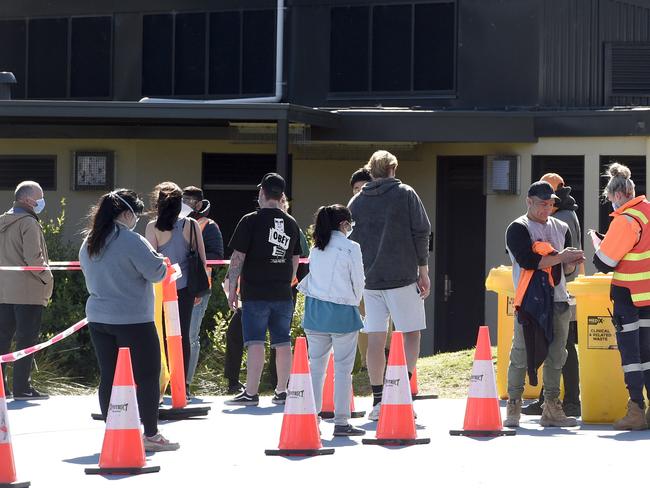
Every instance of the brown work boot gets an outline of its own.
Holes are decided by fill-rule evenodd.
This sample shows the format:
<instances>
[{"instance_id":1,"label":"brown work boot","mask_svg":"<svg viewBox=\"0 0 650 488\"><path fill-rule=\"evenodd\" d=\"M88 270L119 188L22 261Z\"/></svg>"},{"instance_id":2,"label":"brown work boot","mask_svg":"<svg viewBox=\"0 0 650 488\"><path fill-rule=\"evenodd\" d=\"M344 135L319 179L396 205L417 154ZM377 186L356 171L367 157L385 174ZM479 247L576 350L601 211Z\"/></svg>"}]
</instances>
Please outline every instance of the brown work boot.
<instances>
[{"instance_id":1,"label":"brown work boot","mask_svg":"<svg viewBox=\"0 0 650 488\"><path fill-rule=\"evenodd\" d=\"M577 425L577 420L572 417L567 417L564 412L559 398L551 399L546 398L543 407L542 415L540 421L540 425L544 427L573 427Z\"/></svg>"},{"instance_id":2,"label":"brown work boot","mask_svg":"<svg viewBox=\"0 0 650 488\"><path fill-rule=\"evenodd\" d=\"M522 405L521 399L512 399L507 402L506 420L503 422L503 426L512 428L519 427L519 423L521 415Z\"/></svg>"},{"instance_id":3,"label":"brown work boot","mask_svg":"<svg viewBox=\"0 0 650 488\"><path fill-rule=\"evenodd\" d=\"M646 420L646 416L644 410L635 402L629 399L627 406L627 412L625 416L613 423L614 430L644 430L648 428L648 424Z\"/></svg>"}]
</instances>

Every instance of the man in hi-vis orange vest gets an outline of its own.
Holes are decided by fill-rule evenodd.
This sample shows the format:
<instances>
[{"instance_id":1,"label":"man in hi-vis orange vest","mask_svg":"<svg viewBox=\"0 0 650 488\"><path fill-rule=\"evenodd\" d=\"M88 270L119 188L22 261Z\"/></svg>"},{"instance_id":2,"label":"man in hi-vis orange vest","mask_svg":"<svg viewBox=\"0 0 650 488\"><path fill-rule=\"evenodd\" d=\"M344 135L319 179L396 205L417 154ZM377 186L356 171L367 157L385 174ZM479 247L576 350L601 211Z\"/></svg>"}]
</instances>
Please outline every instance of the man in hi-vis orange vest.
<instances>
[{"instance_id":1,"label":"man in hi-vis orange vest","mask_svg":"<svg viewBox=\"0 0 650 488\"><path fill-rule=\"evenodd\" d=\"M627 414L612 425L618 430L643 430L647 428L650 417L650 408L646 413L643 389L650 395L650 204L643 195L636 197L630 170L625 166L615 163L610 165L606 173L610 178L603 194L612 204L614 211L611 215L613 219L602 242L596 232L591 236L597 248L593 262L598 270L604 272L614 271L611 289L611 297L614 303L612 320L615 326L618 348L621 355L624 378L629 394Z\"/></svg>"}]
</instances>

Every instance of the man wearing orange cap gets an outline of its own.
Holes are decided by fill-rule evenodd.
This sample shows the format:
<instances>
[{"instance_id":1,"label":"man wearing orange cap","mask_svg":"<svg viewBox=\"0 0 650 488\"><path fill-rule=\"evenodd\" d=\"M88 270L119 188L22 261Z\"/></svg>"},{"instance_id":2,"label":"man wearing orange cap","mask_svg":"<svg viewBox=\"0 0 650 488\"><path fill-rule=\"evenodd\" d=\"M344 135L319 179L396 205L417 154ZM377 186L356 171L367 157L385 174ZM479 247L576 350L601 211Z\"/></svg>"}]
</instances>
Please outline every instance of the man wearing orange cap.
<instances>
[{"instance_id":1,"label":"man wearing orange cap","mask_svg":"<svg viewBox=\"0 0 650 488\"><path fill-rule=\"evenodd\" d=\"M567 358L562 370L564 389L563 408L567 416L581 416L578 362L578 358L576 349L577 335L576 306L571 297L570 302L570 313L569 332L566 345L567 353ZM568 225L572 243L574 247L581 249L581 228L576 213L578 207L574 198L570 195L571 187L565 185L563 178L558 173L547 173L539 180L547 182L553 187L555 193L559 199L555 201L552 216ZM529 415L541 415L544 401L544 393L542 389L539 399L522 409L522 413ZM584 265L580 265L571 274L565 274L566 283L573 281L579 273L584 274Z\"/></svg>"}]
</instances>

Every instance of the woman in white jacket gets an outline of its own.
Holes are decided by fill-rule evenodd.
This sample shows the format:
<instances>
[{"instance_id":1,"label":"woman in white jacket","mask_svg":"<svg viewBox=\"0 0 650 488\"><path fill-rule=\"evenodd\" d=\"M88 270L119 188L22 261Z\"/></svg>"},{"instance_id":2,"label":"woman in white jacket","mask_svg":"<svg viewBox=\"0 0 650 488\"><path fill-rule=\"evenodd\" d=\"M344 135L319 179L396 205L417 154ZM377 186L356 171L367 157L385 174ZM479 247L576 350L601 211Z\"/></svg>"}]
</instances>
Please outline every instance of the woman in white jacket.
<instances>
[{"instance_id":1,"label":"woman in white jacket","mask_svg":"<svg viewBox=\"0 0 650 488\"><path fill-rule=\"evenodd\" d=\"M310 253L310 272L297 287L306 297L303 325L308 341L311 373L316 407L319 412L322 406L322 393L327 364L332 348L334 352L334 374L335 436L363 435L366 431L349 425L350 413L351 374L355 359L359 331L363 326L358 307L361 300L365 282L361 250L357 243L346 238L352 231L353 223L350 211L342 204L321 207L316 214L314 237L315 244Z\"/></svg>"}]
</instances>

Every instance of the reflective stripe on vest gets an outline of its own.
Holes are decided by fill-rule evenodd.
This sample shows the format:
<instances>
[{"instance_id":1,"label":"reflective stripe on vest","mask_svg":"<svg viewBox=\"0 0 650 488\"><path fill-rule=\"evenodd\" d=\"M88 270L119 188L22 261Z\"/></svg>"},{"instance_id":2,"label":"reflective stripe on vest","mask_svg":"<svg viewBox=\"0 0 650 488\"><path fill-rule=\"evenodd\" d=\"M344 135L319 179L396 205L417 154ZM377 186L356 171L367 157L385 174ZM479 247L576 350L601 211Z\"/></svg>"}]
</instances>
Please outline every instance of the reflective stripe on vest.
<instances>
[{"instance_id":1,"label":"reflective stripe on vest","mask_svg":"<svg viewBox=\"0 0 650 488\"><path fill-rule=\"evenodd\" d=\"M620 213L636 219L641 228L640 238L636 245L621 259L614 272L612 284L630 289L632 302L638 307L650 305L650 204L646 199L627 209Z\"/></svg>"}]
</instances>

